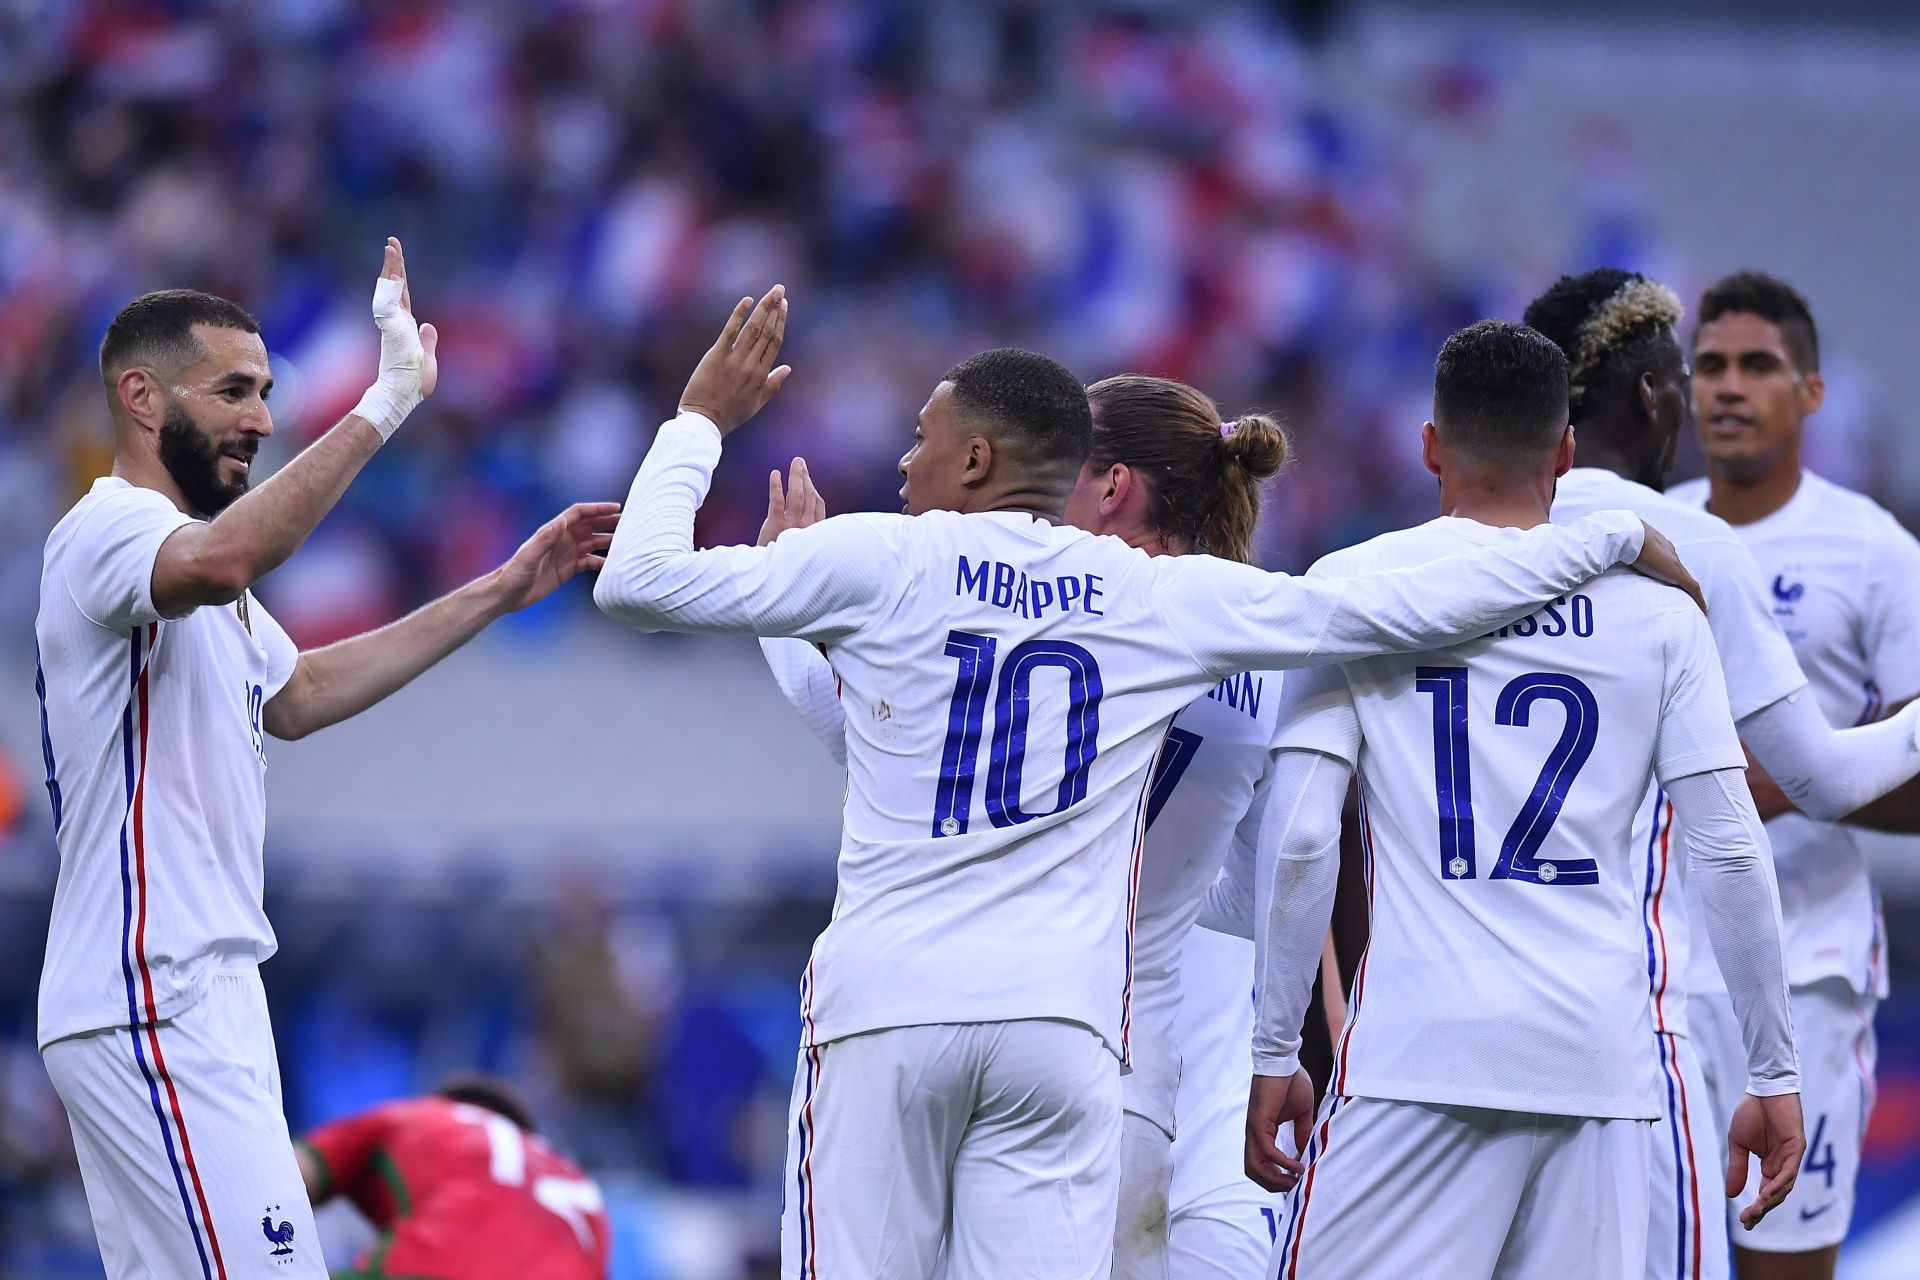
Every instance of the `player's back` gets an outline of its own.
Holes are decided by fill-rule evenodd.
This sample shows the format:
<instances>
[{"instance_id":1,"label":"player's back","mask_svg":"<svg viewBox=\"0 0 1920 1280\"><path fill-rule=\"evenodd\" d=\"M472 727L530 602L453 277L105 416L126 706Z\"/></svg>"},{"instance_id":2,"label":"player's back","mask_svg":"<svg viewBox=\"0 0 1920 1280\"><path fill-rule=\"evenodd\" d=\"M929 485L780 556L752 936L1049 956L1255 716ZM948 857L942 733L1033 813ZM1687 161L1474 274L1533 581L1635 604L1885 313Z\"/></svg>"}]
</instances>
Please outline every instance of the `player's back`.
<instances>
[{"instance_id":1,"label":"player's back","mask_svg":"<svg viewBox=\"0 0 1920 1280\"><path fill-rule=\"evenodd\" d=\"M493 1111L443 1098L422 1098L393 1103L310 1135L308 1144L322 1157L338 1193L348 1196L389 1238L381 1245L382 1274L452 1280L604 1280L611 1236L599 1189L578 1167L539 1138Z\"/></svg>"},{"instance_id":2,"label":"player's back","mask_svg":"<svg viewBox=\"0 0 1920 1280\"><path fill-rule=\"evenodd\" d=\"M1658 760L1666 777L1688 765L1689 739L1666 711L1679 682L1696 677L1701 652L1711 655L1704 620L1683 595L1624 573L1611 573L1500 632L1443 651L1361 660L1344 667L1361 736L1358 753L1373 940L1356 977L1352 1022L1337 1055L1338 1093L1555 1114L1649 1118L1655 1115L1647 992L1646 852L1632 843L1633 822ZM1516 534L1466 520L1442 519L1329 556L1314 571L1333 577L1417 564Z\"/></svg>"},{"instance_id":3,"label":"player's back","mask_svg":"<svg viewBox=\"0 0 1920 1280\"><path fill-rule=\"evenodd\" d=\"M1121 1053L1135 852L1144 820L1148 777L1170 717L1213 682L1162 614L1156 560L1120 541L1015 513L930 512L914 518L872 517L877 555L893 555L901 567L899 596L878 621L825 648L843 687L849 779L835 916L815 949L803 1011L814 1043L887 1026L1058 1017L1088 1024Z\"/></svg>"}]
</instances>

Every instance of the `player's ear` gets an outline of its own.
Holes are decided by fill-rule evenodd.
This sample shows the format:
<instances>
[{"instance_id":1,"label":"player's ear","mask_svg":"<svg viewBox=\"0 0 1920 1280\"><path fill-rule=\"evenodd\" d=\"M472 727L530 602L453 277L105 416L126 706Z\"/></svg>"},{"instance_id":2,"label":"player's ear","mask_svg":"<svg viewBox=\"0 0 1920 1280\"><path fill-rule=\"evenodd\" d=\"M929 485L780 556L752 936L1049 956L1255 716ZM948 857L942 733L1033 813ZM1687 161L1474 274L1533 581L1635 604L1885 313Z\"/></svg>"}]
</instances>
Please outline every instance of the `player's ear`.
<instances>
[{"instance_id":1,"label":"player's ear","mask_svg":"<svg viewBox=\"0 0 1920 1280\"><path fill-rule=\"evenodd\" d=\"M1130 466L1123 463L1113 463L1100 482L1100 511L1103 516L1109 516L1118 511L1125 503L1133 487L1133 478Z\"/></svg>"},{"instance_id":2,"label":"player's ear","mask_svg":"<svg viewBox=\"0 0 1920 1280\"><path fill-rule=\"evenodd\" d=\"M972 435L968 440L963 459L963 467L960 479L962 484L969 487L977 486L985 481L991 473L993 462L993 447L991 441L983 435Z\"/></svg>"},{"instance_id":3,"label":"player's ear","mask_svg":"<svg viewBox=\"0 0 1920 1280\"><path fill-rule=\"evenodd\" d=\"M1643 421L1650 423L1656 421L1658 416L1659 392L1651 372L1643 370L1636 383L1637 398Z\"/></svg>"},{"instance_id":4,"label":"player's ear","mask_svg":"<svg viewBox=\"0 0 1920 1280\"><path fill-rule=\"evenodd\" d=\"M150 429L157 429L165 416L165 393L151 370L135 366L122 371L115 380L115 397L126 419Z\"/></svg>"},{"instance_id":5,"label":"player's ear","mask_svg":"<svg viewBox=\"0 0 1920 1280\"><path fill-rule=\"evenodd\" d=\"M1421 429L1421 451L1422 463L1431 474L1437 477L1442 474L1436 425L1431 421L1427 421Z\"/></svg>"},{"instance_id":6,"label":"player's ear","mask_svg":"<svg viewBox=\"0 0 1920 1280\"><path fill-rule=\"evenodd\" d=\"M1576 445L1574 428L1569 424L1564 430L1556 454L1556 468L1554 473L1556 478L1565 476L1574 464Z\"/></svg>"},{"instance_id":7,"label":"player's ear","mask_svg":"<svg viewBox=\"0 0 1920 1280\"><path fill-rule=\"evenodd\" d=\"M1806 417L1818 412L1824 401L1824 378L1817 369L1803 374L1798 378L1801 416Z\"/></svg>"}]
</instances>

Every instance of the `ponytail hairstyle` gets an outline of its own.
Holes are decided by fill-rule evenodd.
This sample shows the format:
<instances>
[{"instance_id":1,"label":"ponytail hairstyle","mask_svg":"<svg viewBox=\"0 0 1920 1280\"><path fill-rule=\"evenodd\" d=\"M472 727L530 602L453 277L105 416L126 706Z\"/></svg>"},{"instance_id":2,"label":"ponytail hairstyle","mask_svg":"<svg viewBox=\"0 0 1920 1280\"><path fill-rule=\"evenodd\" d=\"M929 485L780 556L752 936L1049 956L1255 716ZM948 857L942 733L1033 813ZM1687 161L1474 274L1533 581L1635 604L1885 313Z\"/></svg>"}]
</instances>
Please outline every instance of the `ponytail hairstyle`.
<instances>
[{"instance_id":1,"label":"ponytail hairstyle","mask_svg":"<svg viewBox=\"0 0 1920 1280\"><path fill-rule=\"evenodd\" d=\"M1164 544L1179 539L1194 550L1245 563L1252 560L1252 540L1260 505L1260 483L1280 472L1289 455L1289 439L1276 417L1251 413L1225 423L1214 401L1197 389L1169 379L1129 374L1103 379L1087 389L1095 426L1088 466L1098 472L1123 463L1146 481L1150 497L1149 520Z\"/></svg>"}]
</instances>

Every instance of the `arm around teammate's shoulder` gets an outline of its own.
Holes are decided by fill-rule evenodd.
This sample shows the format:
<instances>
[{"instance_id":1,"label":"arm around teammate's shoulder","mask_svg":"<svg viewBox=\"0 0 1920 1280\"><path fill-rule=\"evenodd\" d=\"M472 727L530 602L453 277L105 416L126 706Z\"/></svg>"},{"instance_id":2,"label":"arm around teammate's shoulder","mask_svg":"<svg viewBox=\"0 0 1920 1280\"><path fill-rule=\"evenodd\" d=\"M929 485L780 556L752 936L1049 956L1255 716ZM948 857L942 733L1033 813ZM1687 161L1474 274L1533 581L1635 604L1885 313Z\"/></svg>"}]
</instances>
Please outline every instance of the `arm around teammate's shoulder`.
<instances>
[{"instance_id":1,"label":"arm around teammate's shoulder","mask_svg":"<svg viewBox=\"0 0 1920 1280\"><path fill-rule=\"evenodd\" d=\"M1617 565L1635 563L1650 551L1662 577L1670 577L1679 566L1668 545L1631 512L1603 512L1566 526L1543 525L1508 540L1411 567L1340 578L1273 575L1208 557L1183 557L1168 563L1165 614L1180 628L1205 672L1221 676L1250 668L1295 667L1347 661L1392 652L1415 652L1445 647L1505 626Z\"/></svg>"}]
</instances>

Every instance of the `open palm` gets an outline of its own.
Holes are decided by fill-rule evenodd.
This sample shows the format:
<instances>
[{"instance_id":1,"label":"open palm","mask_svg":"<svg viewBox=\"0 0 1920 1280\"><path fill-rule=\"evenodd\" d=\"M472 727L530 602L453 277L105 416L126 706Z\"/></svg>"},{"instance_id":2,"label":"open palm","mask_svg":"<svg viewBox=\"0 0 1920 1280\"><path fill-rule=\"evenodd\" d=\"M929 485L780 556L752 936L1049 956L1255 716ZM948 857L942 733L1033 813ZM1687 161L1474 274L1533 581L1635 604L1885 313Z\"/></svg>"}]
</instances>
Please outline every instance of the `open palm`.
<instances>
[{"instance_id":1,"label":"open palm","mask_svg":"<svg viewBox=\"0 0 1920 1280\"><path fill-rule=\"evenodd\" d=\"M601 568L619 518L620 503L577 503L539 528L499 570L508 608L522 609L543 599L581 571Z\"/></svg>"}]
</instances>

